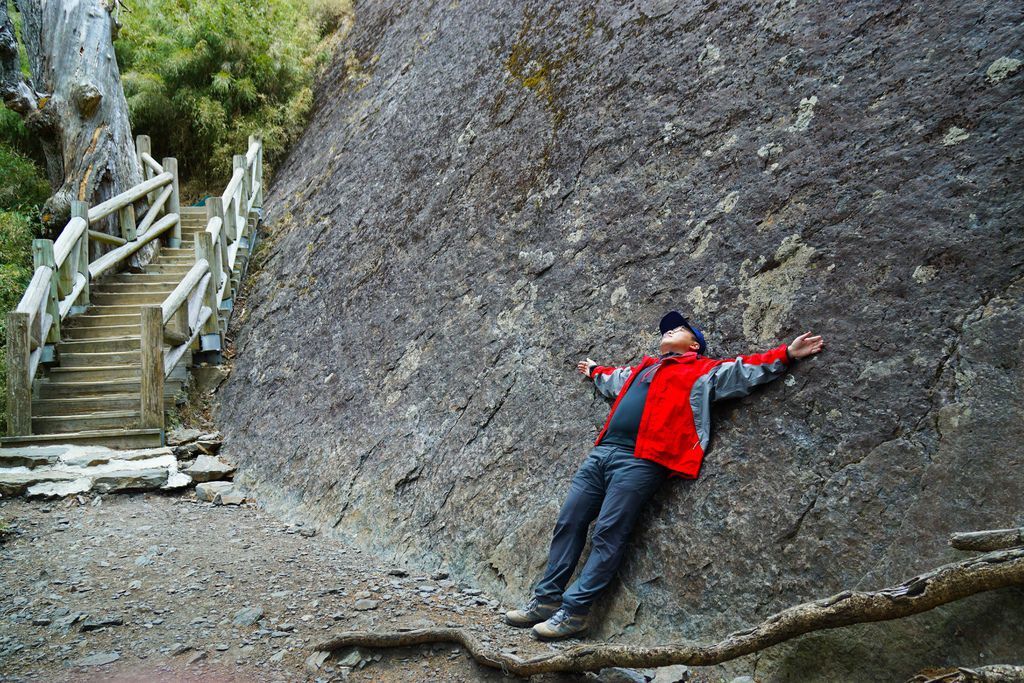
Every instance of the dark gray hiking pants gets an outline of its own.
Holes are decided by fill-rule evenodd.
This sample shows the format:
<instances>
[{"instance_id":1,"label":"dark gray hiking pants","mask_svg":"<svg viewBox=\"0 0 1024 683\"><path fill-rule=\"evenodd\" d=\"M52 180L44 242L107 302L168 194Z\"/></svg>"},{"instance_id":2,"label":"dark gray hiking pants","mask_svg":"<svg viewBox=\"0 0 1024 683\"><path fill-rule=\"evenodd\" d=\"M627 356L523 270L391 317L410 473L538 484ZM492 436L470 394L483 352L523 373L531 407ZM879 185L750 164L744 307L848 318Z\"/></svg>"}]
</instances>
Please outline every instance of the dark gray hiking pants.
<instances>
[{"instance_id":1,"label":"dark gray hiking pants","mask_svg":"<svg viewBox=\"0 0 1024 683\"><path fill-rule=\"evenodd\" d=\"M621 447L601 444L591 451L575 475L555 526L546 573L533 592L541 602L560 602L573 614L587 613L596 596L613 580L631 531L640 512L668 475L669 469L652 461L634 457L632 450ZM575 569L586 542L588 526L597 517L591 543L591 552L577 580L566 590L566 586Z\"/></svg>"}]
</instances>

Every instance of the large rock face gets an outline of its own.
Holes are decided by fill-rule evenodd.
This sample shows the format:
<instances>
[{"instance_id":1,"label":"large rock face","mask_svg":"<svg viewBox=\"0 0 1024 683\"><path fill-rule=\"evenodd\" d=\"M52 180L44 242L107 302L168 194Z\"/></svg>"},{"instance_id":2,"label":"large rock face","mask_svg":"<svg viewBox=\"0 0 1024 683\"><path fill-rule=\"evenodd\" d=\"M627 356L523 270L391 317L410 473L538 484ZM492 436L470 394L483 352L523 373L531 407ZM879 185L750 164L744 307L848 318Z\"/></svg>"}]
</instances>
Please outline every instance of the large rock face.
<instances>
[{"instance_id":1,"label":"large rock face","mask_svg":"<svg viewBox=\"0 0 1024 683\"><path fill-rule=\"evenodd\" d=\"M949 531L1024 525L1024 368L1024 253L1021 151L1024 147L1022 16L1017 3L758 3L404 2L382 1L360 6L354 31L320 85L312 124L279 171L267 201L272 245L239 319L236 369L222 393L226 453L270 503L402 560L449 568L513 602L525 597L541 571L556 511L609 406L573 368L581 357L625 365L654 350L656 320L668 308L688 309L708 333L711 355L729 356L772 346L808 329L827 335L828 351L748 398L717 406L713 444L699 479L666 484L641 521L616 585L603 604L602 637L652 643L681 638L715 639L788 605L849 588L878 588L959 556L944 544ZM816 635L739 662L731 669L772 680L896 680L930 664L1019 660L1024 647L1024 590L1004 590L904 621Z\"/></svg>"}]
</instances>

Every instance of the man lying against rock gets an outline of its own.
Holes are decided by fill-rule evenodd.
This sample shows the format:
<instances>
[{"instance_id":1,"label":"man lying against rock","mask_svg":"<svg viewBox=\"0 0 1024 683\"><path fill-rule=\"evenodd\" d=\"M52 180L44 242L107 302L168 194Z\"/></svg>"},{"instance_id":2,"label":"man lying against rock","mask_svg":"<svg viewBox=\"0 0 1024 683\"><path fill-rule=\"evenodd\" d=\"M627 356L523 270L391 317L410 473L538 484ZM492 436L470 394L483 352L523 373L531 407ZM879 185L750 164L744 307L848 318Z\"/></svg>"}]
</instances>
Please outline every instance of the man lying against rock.
<instances>
[{"instance_id":1,"label":"man lying against rock","mask_svg":"<svg viewBox=\"0 0 1024 683\"><path fill-rule=\"evenodd\" d=\"M536 638L554 640L582 634L588 627L587 613L598 595L609 585L621 561L625 546L639 512L668 477L697 478L710 436L710 404L714 401L744 396L760 385L782 376L793 361L818 353L824 346L823 339L808 332L767 352L729 359L706 358L706 344L701 330L675 310L661 319L660 357L644 357L636 367L601 367L589 358L578 363L578 370L592 379L599 392L615 401L595 445L574 476L554 530L546 572L534 590L534 596L525 607L505 613L508 625L532 628ZM595 519L591 552L577 580L566 589L586 542L588 526Z\"/></svg>"}]
</instances>

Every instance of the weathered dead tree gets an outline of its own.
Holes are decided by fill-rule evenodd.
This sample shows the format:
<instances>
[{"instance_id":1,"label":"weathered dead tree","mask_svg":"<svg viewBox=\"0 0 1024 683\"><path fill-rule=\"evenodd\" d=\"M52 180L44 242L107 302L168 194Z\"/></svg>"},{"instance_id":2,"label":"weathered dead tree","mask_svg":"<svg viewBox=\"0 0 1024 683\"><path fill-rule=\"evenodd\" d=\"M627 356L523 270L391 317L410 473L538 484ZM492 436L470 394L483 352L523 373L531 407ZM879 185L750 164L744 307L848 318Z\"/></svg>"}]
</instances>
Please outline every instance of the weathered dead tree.
<instances>
[{"instance_id":1,"label":"weathered dead tree","mask_svg":"<svg viewBox=\"0 0 1024 683\"><path fill-rule=\"evenodd\" d=\"M521 676L555 672L577 672L594 671L607 667L631 667L648 668L674 665L709 666L750 654L807 633L857 624L897 619L921 613L981 592L1024 584L1024 548L1012 548L992 552L959 562L948 564L912 578L896 586L872 592L846 590L827 598L794 606L769 617L755 627L735 632L714 644L676 644L648 647L636 645L579 645L557 653L526 659L494 651L468 630L460 628L434 628L392 632L345 632L317 646L317 650L330 651L353 646L376 647L397 647L443 642L461 644L479 663Z\"/></svg>"},{"instance_id":2,"label":"weathered dead tree","mask_svg":"<svg viewBox=\"0 0 1024 683\"><path fill-rule=\"evenodd\" d=\"M108 8L102 0L16 0L23 22L22 38L32 78L25 78L20 70L18 43L6 3L0 1L0 93L6 106L21 115L28 130L38 136L45 154L48 177L55 192L44 206L42 220L51 235L60 231L69 219L72 200L81 200L93 206L143 181L130 130L128 112L112 42L117 28Z\"/></svg>"}]
</instances>

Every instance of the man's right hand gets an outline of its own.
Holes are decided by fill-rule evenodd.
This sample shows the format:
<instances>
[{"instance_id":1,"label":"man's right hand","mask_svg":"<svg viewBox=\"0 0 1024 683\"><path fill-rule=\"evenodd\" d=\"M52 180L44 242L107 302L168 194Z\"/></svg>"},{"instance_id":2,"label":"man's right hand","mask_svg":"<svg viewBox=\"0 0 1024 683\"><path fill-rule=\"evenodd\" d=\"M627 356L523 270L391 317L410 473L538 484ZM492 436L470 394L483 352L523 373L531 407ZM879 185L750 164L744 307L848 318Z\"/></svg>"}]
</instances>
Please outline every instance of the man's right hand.
<instances>
[{"instance_id":1,"label":"man's right hand","mask_svg":"<svg viewBox=\"0 0 1024 683\"><path fill-rule=\"evenodd\" d=\"M590 358L585 358L587 359L579 361L577 368L580 373L590 378L590 369L598 364Z\"/></svg>"}]
</instances>

